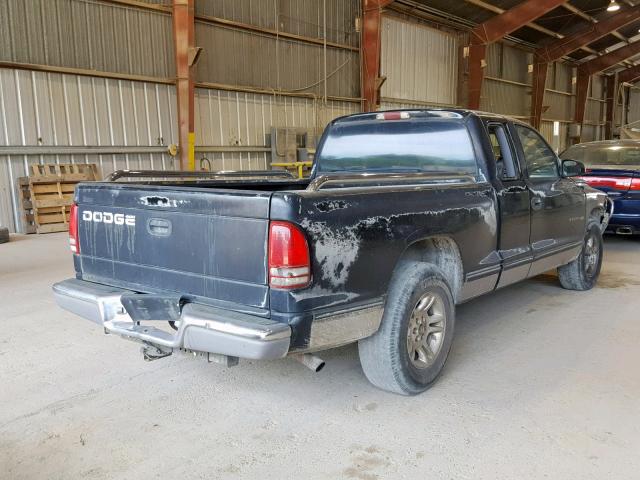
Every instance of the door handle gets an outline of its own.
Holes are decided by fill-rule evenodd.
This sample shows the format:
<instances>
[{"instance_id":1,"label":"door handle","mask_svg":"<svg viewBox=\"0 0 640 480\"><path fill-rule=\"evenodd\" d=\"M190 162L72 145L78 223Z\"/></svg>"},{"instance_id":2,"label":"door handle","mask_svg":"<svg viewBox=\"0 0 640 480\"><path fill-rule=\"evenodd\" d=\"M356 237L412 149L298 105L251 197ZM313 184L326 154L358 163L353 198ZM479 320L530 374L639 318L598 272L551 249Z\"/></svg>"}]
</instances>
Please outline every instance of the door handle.
<instances>
[{"instance_id":1,"label":"door handle","mask_svg":"<svg viewBox=\"0 0 640 480\"><path fill-rule=\"evenodd\" d=\"M538 197L533 197L531 200L531 205L533 210L539 210L542 208L543 204L542 199Z\"/></svg>"}]
</instances>

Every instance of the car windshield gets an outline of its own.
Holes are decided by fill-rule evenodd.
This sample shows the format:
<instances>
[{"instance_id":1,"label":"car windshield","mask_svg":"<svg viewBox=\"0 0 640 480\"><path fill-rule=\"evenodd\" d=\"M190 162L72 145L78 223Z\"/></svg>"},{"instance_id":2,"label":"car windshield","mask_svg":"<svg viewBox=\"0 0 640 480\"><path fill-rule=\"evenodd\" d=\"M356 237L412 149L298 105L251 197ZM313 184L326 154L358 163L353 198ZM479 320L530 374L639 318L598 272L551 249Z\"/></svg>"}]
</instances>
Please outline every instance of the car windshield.
<instances>
[{"instance_id":1,"label":"car windshield","mask_svg":"<svg viewBox=\"0 0 640 480\"><path fill-rule=\"evenodd\" d=\"M475 175L477 170L474 152L469 134L464 124L460 121L443 120L439 119L422 120L388 120L339 122L330 127L318 156L318 171L322 173L339 172L446 172Z\"/></svg>"},{"instance_id":2,"label":"car windshield","mask_svg":"<svg viewBox=\"0 0 640 480\"><path fill-rule=\"evenodd\" d=\"M579 144L571 147L561 154L561 158L574 160L582 162L586 167L611 165L622 166L633 166L640 167L640 145L625 145Z\"/></svg>"}]
</instances>

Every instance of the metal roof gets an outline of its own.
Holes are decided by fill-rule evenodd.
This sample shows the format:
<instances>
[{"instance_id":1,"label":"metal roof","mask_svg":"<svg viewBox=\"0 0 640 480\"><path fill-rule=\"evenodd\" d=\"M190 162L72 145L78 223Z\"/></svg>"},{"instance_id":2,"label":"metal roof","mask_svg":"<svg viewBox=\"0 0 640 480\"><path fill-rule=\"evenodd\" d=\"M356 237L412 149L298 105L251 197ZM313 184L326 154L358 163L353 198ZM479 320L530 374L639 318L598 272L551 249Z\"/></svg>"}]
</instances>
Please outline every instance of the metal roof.
<instances>
[{"instance_id":1,"label":"metal roof","mask_svg":"<svg viewBox=\"0 0 640 480\"><path fill-rule=\"evenodd\" d=\"M542 46L563 36L567 36L615 13L605 11L611 0L570 0L537 19L532 23L510 34L509 39L521 42L532 48ZM408 6L418 9L423 8L431 15L439 16L463 28L467 28L486 21L498 14L503 10L507 10L519 4L523 0L396 0L398 4ZM640 17L638 20L591 43L585 48L574 51L567 56L567 60L578 63L607 52L636 39L639 33ZM639 4L640 0L617 0L622 9Z\"/></svg>"}]
</instances>

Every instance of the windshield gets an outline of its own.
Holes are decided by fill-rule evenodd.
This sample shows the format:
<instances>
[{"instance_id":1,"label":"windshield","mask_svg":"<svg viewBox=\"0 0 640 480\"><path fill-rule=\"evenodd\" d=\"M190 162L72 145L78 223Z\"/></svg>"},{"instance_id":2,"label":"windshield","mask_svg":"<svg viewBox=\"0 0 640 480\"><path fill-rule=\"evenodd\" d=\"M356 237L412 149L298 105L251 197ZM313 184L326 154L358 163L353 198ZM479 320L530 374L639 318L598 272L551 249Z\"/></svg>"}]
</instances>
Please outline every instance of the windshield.
<instances>
[{"instance_id":1,"label":"windshield","mask_svg":"<svg viewBox=\"0 0 640 480\"><path fill-rule=\"evenodd\" d=\"M470 136L463 122L439 119L427 120L388 120L336 123L330 129L318 155L318 171L322 173L337 172L447 172L476 175L477 171L476 162Z\"/></svg>"},{"instance_id":2,"label":"windshield","mask_svg":"<svg viewBox=\"0 0 640 480\"><path fill-rule=\"evenodd\" d=\"M626 145L579 144L571 147L561 154L561 158L579 161L585 164L585 166L603 166L607 165L626 166L640 166L640 146Z\"/></svg>"}]
</instances>

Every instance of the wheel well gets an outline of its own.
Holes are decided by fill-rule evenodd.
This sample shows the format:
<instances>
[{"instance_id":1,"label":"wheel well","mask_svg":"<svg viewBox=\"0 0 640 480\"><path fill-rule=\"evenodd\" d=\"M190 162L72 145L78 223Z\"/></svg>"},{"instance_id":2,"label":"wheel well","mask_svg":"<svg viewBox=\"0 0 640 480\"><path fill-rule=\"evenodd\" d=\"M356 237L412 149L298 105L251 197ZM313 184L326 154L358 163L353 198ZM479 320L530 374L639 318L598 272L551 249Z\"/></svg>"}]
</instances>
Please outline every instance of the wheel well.
<instances>
[{"instance_id":1,"label":"wheel well","mask_svg":"<svg viewBox=\"0 0 640 480\"><path fill-rule=\"evenodd\" d=\"M597 207L593 209L590 214L590 217L597 218L599 219L600 218L604 215L604 209L601 207Z\"/></svg>"},{"instance_id":2,"label":"wheel well","mask_svg":"<svg viewBox=\"0 0 640 480\"><path fill-rule=\"evenodd\" d=\"M408 263L415 262L424 262L432 264L440 268L445 275L448 282L451 287L454 300L456 302L462 289L464 273L459 249L455 241L449 237L445 236L436 236L417 241L408 246L398 261L398 266Z\"/></svg>"},{"instance_id":3,"label":"wheel well","mask_svg":"<svg viewBox=\"0 0 640 480\"><path fill-rule=\"evenodd\" d=\"M601 207L595 207L590 213L589 217L595 220L599 223L601 226L604 220L605 210Z\"/></svg>"}]
</instances>

